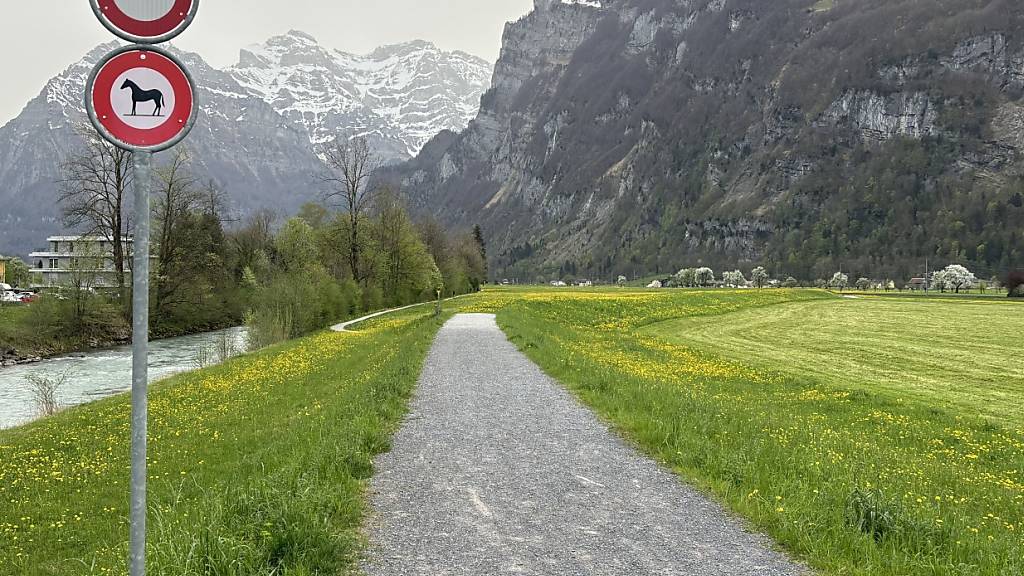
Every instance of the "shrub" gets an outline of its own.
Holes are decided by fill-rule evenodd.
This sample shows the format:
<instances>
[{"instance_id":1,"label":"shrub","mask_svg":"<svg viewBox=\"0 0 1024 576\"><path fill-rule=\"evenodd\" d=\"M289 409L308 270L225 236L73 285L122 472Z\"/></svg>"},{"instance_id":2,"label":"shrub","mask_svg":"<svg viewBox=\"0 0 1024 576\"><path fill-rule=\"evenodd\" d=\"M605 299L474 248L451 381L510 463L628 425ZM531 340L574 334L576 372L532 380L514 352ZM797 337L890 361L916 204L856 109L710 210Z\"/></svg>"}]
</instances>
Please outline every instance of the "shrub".
<instances>
[{"instance_id":1,"label":"shrub","mask_svg":"<svg viewBox=\"0 0 1024 576\"><path fill-rule=\"evenodd\" d=\"M1024 271L1013 271L1008 274L1005 280L1004 284L1007 290L1009 297L1024 297Z\"/></svg>"},{"instance_id":2,"label":"shrub","mask_svg":"<svg viewBox=\"0 0 1024 576\"><path fill-rule=\"evenodd\" d=\"M850 495L847 500L845 515L847 525L872 537L876 542L880 542L891 534L899 532L903 523L902 518L902 509L898 503L888 501L880 490L864 490L857 488Z\"/></svg>"},{"instance_id":3,"label":"shrub","mask_svg":"<svg viewBox=\"0 0 1024 576\"><path fill-rule=\"evenodd\" d=\"M33 400L37 408L39 415L44 417L53 415L60 411L60 405L58 396L60 391L66 384L68 377L68 373L66 372L53 378L48 378L44 376L36 374L32 374L27 376L32 394Z\"/></svg>"},{"instance_id":4,"label":"shrub","mask_svg":"<svg viewBox=\"0 0 1024 576\"><path fill-rule=\"evenodd\" d=\"M258 289L253 298L252 308L245 320L249 330L248 345L250 349L257 349L325 328L333 323L348 318L358 310L359 292L352 282L337 283L321 270L311 270L299 273L280 274L266 286Z\"/></svg>"}]
</instances>

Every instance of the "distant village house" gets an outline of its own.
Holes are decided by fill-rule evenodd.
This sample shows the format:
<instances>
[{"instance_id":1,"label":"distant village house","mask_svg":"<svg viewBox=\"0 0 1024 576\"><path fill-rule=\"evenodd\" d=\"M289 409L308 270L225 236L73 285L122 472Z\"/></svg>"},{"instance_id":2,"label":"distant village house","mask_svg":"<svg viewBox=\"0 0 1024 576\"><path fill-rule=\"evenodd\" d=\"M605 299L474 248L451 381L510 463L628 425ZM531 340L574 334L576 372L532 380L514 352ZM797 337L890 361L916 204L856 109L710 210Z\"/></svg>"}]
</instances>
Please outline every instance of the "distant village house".
<instances>
[{"instance_id":1,"label":"distant village house","mask_svg":"<svg viewBox=\"0 0 1024 576\"><path fill-rule=\"evenodd\" d=\"M53 236L48 239L48 250L31 253L30 258L30 266L34 279L33 288L52 288L69 287L86 279L87 288L106 289L117 287L117 279L113 259L113 244L110 238L94 236ZM133 239L125 237L123 241L126 248L126 260L131 258ZM126 274L126 281L130 282L130 274Z\"/></svg>"}]
</instances>

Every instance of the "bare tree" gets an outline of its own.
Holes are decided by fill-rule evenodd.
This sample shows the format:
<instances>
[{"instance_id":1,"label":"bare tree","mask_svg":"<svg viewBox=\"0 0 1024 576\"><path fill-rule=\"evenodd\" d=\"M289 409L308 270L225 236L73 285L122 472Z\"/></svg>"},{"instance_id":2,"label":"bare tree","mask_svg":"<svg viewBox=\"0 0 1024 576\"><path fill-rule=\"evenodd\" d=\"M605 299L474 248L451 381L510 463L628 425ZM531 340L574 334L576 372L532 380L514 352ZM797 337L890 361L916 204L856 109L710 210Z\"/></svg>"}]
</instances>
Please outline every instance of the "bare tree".
<instances>
[{"instance_id":1,"label":"bare tree","mask_svg":"<svg viewBox=\"0 0 1024 576\"><path fill-rule=\"evenodd\" d=\"M189 169L190 157L186 149L180 148L169 164L156 171L158 184L154 200L153 215L155 230L157 264L155 304L157 310L162 310L170 304L174 295L179 293L180 286L190 280L187 276L176 271L174 264L180 260L187 247L183 244L189 240L178 232L180 228L205 199L203 194L196 185L196 180Z\"/></svg>"},{"instance_id":2,"label":"bare tree","mask_svg":"<svg viewBox=\"0 0 1024 576\"><path fill-rule=\"evenodd\" d=\"M60 411L59 393L66 384L69 376L69 372L64 372L51 379L41 375L33 374L27 376L32 394L34 402L40 415L44 417L51 416Z\"/></svg>"},{"instance_id":3,"label":"bare tree","mask_svg":"<svg viewBox=\"0 0 1024 576\"><path fill-rule=\"evenodd\" d=\"M350 140L337 141L325 150L326 161L331 173L322 179L331 188L326 194L326 200L338 202L348 215L349 235L349 263L353 277L358 281L362 281L365 277L361 268L361 251L360 228L365 214L371 205L377 190L368 188L368 181L373 172L382 165L379 158L372 152L366 139L362 137Z\"/></svg>"},{"instance_id":4,"label":"bare tree","mask_svg":"<svg viewBox=\"0 0 1024 576\"><path fill-rule=\"evenodd\" d=\"M63 207L65 224L72 227L86 226L85 234L99 236L111 242L113 263L117 285L122 302L125 296L127 251L124 238L129 234L131 224L127 214L127 201L132 179L132 153L113 146L100 139L88 128L81 126L76 129L86 144L78 155L72 155L61 167L59 201Z\"/></svg>"}]
</instances>

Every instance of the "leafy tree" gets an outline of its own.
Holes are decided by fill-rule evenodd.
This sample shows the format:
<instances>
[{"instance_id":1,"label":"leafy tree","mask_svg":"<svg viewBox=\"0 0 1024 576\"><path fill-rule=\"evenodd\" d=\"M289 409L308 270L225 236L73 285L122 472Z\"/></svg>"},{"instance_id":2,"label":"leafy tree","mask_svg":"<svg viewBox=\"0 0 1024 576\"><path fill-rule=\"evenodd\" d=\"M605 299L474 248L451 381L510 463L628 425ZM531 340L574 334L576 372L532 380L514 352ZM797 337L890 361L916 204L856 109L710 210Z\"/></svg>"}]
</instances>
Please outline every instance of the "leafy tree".
<instances>
[{"instance_id":1,"label":"leafy tree","mask_svg":"<svg viewBox=\"0 0 1024 576\"><path fill-rule=\"evenodd\" d=\"M707 267L700 267L694 273L694 279L696 286L705 287L712 285L714 283L715 277L713 270Z\"/></svg>"},{"instance_id":2,"label":"leafy tree","mask_svg":"<svg viewBox=\"0 0 1024 576\"><path fill-rule=\"evenodd\" d=\"M484 263L484 278L486 279L488 274L487 255L487 248L482 229L479 224L473 226L472 232L474 241L478 247L481 258Z\"/></svg>"},{"instance_id":3,"label":"leafy tree","mask_svg":"<svg viewBox=\"0 0 1024 576\"><path fill-rule=\"evenodd\" d=\"M368 278L381 292L387 303L395 305L416 301L423 292L430 294L430 271L436 263L421 240L397 194L388 190L381 193L377 206L378 216L373 224L374 234L370 252L373 256L373 272Z\"/></svg>"},{"instance_id":4,"label":"leafy tree","mask_svg":"<svg viewBox=\"0 0 1024 576\"><path fill-rule=\"evenodd\" d=\"M617 285L620 286L624 286L626 285L628 281L627 277L623 275L619 275L617 281Z\"/></svg>"},{"instance_id":5,"label":"leafy tree","mask_svg":"<svg viewBox=\"0 0 1024 576\"><path fill-rule=\"evenodd\" d=\"M770 279L770 276L767 271L763 266L759 266L752 271L751 280L758 289L762 288L767 284Z\"/></svg>"},{"instance_id":6,"label":"leafy tree","mask_svg":"<svg viewBox=\"0 0 1024 576\"><path fill-rule=\"evenodd\" d=\"M32 282L32 273L28 265L19 258L13 258L6 262L6 275L7 283L17 288L21 288L28 287Z\"/></svg>"},{"instance_id":7,"label":"leafy tree","mask_svg":"<svg viewBox=\"0 0 1024 576\"><path fill-rule=\"evenodd\" d=\"M313 266L319 266L319 253L314 230L305 220L297 217L288 220L284 226L278 233L275 239L276 254L284 271L299 273L312 270Z\"/></svg>"},{"instance_id":8,"label":"leafy tree","mask_svg":"<svg viewBox=\"0 0 1024 576\"><path fill-rule=\"evenodd\" d=\"M848 275L841 272L836 272L829 283L830 287L837 289L841 292L847 287L849 283L849 279Z\"/></svg>"}]
</instances>

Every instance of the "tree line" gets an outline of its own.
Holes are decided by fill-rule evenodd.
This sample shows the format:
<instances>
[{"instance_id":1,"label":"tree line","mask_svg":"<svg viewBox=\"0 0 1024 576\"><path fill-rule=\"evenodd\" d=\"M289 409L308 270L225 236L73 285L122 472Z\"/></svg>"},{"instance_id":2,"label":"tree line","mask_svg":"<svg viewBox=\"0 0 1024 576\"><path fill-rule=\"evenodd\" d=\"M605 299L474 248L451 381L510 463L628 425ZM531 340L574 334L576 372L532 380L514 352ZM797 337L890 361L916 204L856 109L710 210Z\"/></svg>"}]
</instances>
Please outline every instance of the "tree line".
<instances>
[{"instance_id":1,"label":"tree line","mask_svg":"<svg viewBox=\"0 0 1024 576\"><path fill-rule=\"evenodd\" d=\"M980 279L964 265L953 264L938 270L919 280L919 284L898 284L892 280L880 281L861 276L851 283L850 275L841 271L835 273L828 279L820 279L809 285L819 288L843 291L850 287L863 291L872 290L897 291L910 290L928 290L944 293L949 292L957 294L975 289L985 293L991 290L1006 290L1008 297L1024 297L1024 272L1012 272L1003 279L995 277L989 280ZM806 285L790 275L784 279L774 279L764 266L758 266L751 270L749 279L740 269L723 272L719 280L711 267L683 268L669 278L655 280L647 287L656 288L706 288L710 287L751 288L777 287L786 288L796 288ZM628 283L628 278L621 274L616 281L622 287Z\"/></svg>"},{"instance_id":2,"label":"tree line","mask_svg":"<svg viewBox=\"0 0 1024 576\"><path fill-rule=\"evenodd\" d=\"M397 190L368 186L369 176L379 164L364 139L337 142L326 150L322 202L305 205L297 215L286 219L264 209L241 219L231 219L226 197L215 183L201 180L187 149L181 148L155 171L152 195L151 331L155 338L192 333L248 323L253 346L263 346L312 331L365 312L479 290L487 278L486 253L482 230L453 234L432 218L412 219ZM102 255L76 250L66 286L34 303L24 318L23 342L37 349L46 349L45 342L64 341L62 348L119 342L130 337L130 319L132 154L106 144L85 128L79 130L85 145L61 165L59 198L66 226L83 234L109 240L109 248ZM9 267L9 274L21 285L31 281L31 269L16 260ZM114 287L101 291L96 276L104 268Z\"/></svg>"}]
</instances>

